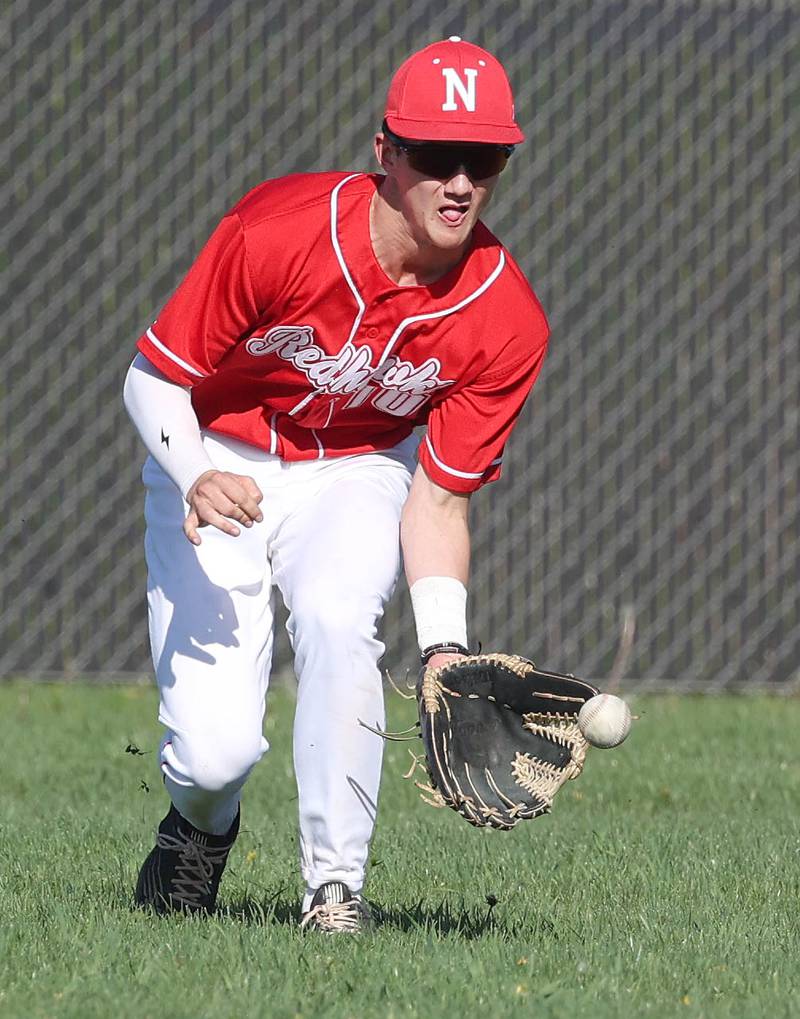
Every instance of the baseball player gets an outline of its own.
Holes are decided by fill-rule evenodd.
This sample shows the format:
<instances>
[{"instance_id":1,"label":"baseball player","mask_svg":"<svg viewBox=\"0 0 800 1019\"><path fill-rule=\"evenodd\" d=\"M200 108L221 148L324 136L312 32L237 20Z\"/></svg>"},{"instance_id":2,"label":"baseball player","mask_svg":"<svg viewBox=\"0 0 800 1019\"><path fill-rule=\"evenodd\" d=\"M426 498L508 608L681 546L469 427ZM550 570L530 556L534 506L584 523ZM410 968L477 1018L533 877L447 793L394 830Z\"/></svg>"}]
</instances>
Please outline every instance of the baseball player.
<instances>
[{"instance_id":1,"label":"baseball player","mask_svg":"<svg viewBox=\"0 0 800 1019\"><path fill-rule=\"evenodd\" d=\"M171 805L138 878L135 901L158 910L210 911L239 825L241 791L250 772L268 748L262 729L273 639L273 587L284 599L298 685L294 739L305 928L359 932L371 919L362 892L378 797L383 744L359 719L384 727L379 624L404 560L422 659L435 667L465 652L470 495L500 475L504 447L544 359L549 329L541 307L512 257L479 219L514 148L522 139L505 70L492 54L453 36L413 54L395 73L374 148L381 173L305 173L262 182L225 215L176 292L142 338L125 383L125 404L150 454L144 467L149 626L164 735L159 760ZM419 447L414 428L427 425Z\"/></svg>"}]
</instances>

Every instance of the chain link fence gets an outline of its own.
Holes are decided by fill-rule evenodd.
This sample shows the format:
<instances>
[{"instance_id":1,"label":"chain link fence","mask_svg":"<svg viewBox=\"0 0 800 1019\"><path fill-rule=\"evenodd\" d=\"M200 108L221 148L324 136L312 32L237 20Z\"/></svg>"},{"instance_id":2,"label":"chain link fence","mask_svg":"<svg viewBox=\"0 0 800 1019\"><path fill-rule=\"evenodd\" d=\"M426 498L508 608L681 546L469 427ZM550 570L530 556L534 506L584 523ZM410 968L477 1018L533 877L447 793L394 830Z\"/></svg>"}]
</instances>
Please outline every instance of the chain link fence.
<instances>
[{"instance_id":1,"label":"chain link fence","mask_svg":"<svg viewBox=\"0 0 800 1019\"><path fill-rule=\"evenodd\" d=\"M298 170L371 168L371 140L391 72L413 49L455 33L497 52L509 69L527 142L513 158L486 219L523 265L552 321L552 352L508 451L503 479L475 497L471 633L488 648L504 647L589 677L685 689L790 688L800 680L800 539L798 509L800 354L800 4L772 2L619 2L587 0L391 4L364 0L240 0L169 4L150 0L10 0L2 15L4 144L2 430L0 675L116 676L149 672L142 545L141 448L121 406L121 385L139 333L152 321L223 212L260 179ZM399 591L386 620L387 664L396 673L415 663L413 628L406 593ZM291 668L286 640L278 643L278 669Z\"/></svg>"}]
</instances>

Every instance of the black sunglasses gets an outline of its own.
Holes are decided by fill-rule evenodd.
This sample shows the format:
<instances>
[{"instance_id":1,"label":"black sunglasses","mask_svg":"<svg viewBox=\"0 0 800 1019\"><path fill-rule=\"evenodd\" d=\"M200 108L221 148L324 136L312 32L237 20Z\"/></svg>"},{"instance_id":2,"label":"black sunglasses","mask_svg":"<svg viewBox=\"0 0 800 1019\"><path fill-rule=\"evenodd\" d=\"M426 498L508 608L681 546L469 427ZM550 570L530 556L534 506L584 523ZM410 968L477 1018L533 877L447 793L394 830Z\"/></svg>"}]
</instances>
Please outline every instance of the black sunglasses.
<instances>
[{"instance_id":1,"label":"black sunglasses","mask_svg":"<svg viewBox=\"0 0 800 1019\"><path fill-rule=\"evenodd\" d=\"M404 152L412 169L428 177L441 180L450 180L462 167L471 180L482 180L499 174L505 167L515 147L508 145L426 142L410 141L394 134L384 121L381 131L393 145Z\"/></svg>"}]
</instances>

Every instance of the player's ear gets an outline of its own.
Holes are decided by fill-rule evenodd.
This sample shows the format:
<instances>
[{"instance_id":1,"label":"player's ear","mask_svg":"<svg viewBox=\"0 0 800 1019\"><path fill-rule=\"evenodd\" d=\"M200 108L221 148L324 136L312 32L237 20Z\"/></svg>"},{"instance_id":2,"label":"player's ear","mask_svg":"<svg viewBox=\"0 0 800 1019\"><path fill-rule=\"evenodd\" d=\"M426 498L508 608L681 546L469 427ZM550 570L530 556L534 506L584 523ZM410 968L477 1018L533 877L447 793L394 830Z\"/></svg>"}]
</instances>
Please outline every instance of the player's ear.
<instances>
[{"instance_id":1,"label":"player's ear","mask_svg":"<svg viewBox=\"0 0 800 1019\"><path fill-rule=\"evenodd\" d=\"M394 165L397 155L397 151L382 132L378 132L374 137L374 150L377 161L381 168L387 171Z\"/></svg>"}]
</instances>

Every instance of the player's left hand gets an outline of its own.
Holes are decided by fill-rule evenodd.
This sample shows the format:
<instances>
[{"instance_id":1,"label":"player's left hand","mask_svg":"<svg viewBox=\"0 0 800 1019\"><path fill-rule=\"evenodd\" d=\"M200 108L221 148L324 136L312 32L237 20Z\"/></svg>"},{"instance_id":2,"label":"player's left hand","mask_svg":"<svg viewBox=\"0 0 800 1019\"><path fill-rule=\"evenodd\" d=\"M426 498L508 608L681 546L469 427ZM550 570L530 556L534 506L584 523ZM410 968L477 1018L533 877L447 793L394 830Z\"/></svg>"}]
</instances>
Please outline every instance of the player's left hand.
<instances>
[{"instance_id":1,"label":"player's left hand","mask_svg":"<svg viewBox=\"0 0 800 1019\"><path fill-rule=\"evenodd\" d=\"M427 663L427 668L436 669L464 659L464 655L448 653L439 653L432 656Z\"/></svg>"},{"instance_id":2,"label":"player's left hand","mask_svg":"<svg viewBox=\"0 0 800 1019\"><path fill-rule=\"evenodd\" d=\"M417 688L421 736L425 753L424 762L431 784L421 787L427 803L452 808L474 826L508 830L524 819L536 818L550 810L554 797L563 784L581 773L588 745L577 720L581 707L598 693L596 687L573 676L539 670L531 661L514 655L498 653L469 656L446 654L432 658L422 672ZM435 667L436 658L450 658L450 665Z\"/></svg>"}]
</instances>

